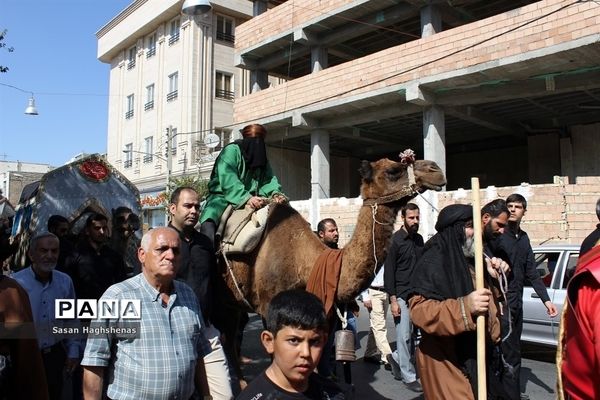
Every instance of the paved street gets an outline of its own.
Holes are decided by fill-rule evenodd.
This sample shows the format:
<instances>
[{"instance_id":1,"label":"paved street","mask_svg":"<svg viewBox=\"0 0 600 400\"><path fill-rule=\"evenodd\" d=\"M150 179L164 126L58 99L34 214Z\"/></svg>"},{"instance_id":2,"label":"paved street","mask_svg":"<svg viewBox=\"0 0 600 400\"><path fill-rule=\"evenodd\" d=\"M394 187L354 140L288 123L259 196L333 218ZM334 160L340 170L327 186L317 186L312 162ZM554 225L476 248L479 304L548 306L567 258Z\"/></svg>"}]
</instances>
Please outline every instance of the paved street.
<instances>
[{"instance_id":1,"label":"paved street","mask_svg":"<svg viewBox=\"0 0 600 400\"><path fill-rule=\"evenodd\" d=\"M368 323L368 315L362 304L358 324L361 347L357 352L357 361L352 364L352 376L355 387L356 399L401 399L405 400L422 399L423 397L412 392L405 388L402 383L394 380L391 372L387 371L382 367L363 362L362 357L366 346ZM555 397L556 371L554 361L554 353L552 349L524 346L523 351L522 382L526 389L526 393L530 395L531 400L547 400ZM270 360L259 344L259 334L262 329L262 323L259 317L253 314L245 331L243 346L243 354L253 359L254 363L244 366L244 371L247 379L250 380L269 365ZM393 349L395 340L391 317L388 316L388 337ZM338 376L343 377L342 369L338 366Z\"/></svg>"}]
</instances>

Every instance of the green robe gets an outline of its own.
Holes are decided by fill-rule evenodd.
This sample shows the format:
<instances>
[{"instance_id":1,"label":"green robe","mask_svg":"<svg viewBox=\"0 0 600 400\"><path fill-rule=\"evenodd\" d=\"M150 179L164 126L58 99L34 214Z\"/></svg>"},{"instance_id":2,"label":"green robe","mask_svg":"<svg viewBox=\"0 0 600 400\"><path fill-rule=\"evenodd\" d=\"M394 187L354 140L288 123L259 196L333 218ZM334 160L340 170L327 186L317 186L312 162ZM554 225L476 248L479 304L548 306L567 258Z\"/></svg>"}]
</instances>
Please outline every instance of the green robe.
<instances>
[{"instance_id":1,"label":"green robe","mask_svg":"<svg viewBox=\"0 0 600 400\"><path fill-rule=\"evenodd\" d=\"M253 196L268 197L281 192L281 185L273 173L269 163L263 168L254 170L247 169L240 147L236 142L224 147L215 162L208 185L209 193L200 218L200 223L210 219L219 224L221 216L226 208L230 204L235 208L243 208L247 201Z\"/></svg>"}]
</instances>

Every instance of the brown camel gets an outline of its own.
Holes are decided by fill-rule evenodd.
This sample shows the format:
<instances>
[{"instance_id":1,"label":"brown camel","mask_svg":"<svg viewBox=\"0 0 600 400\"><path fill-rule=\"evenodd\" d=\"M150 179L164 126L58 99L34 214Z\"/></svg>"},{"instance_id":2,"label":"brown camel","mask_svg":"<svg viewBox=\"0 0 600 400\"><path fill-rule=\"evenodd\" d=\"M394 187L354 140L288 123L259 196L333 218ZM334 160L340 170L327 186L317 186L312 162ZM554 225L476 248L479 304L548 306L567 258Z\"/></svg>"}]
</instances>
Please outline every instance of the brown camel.
<instances>
[{"instance_id":1,"label":"brown camel","mask_svg":"<svg viewBox=\"0 0 600 400\"><path fill-rule=\"evenodd\" d=\"M338 302L348 302L366 288L376 272L375 254L379 265L385 260L387 247L393 232L393 224L400 208L419 193L428 189L439 190L446 184L444 174L434 162L422 160L414 162L414 182L411 186L407 166L415 159L398 163L387 158L373 162L363 161L360 171L362 178L361 195L365 202L360 210L354 233L349 243L345 246L337 294ZM265 315L267 305L274 295L284 290L294 288L305 288L314 263L321 252L326 248L315 235L307 221L295 210L288 205L276 205L270 214L263 241L252 254L229 257L229 268L221 258L220 269L227 286L218 291L229 292L241 307Z\"/></svg>"}]
</instances>

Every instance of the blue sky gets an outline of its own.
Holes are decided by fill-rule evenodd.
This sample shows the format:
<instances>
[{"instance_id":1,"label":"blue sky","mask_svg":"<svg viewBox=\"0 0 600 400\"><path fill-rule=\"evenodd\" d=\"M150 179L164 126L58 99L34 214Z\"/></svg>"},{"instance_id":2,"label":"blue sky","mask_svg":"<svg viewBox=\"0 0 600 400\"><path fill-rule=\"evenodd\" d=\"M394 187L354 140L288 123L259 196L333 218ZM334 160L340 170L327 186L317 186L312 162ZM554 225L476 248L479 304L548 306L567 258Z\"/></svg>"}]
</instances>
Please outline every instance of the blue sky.
<instances>
[{"instance_id":1,"label":"blue sky","mask_svg":"<svg viewBox=\"0 0 600 400\"><path fill-rule=\"evenodd\" d=\"M113 17L130 4L132 0L3 0L0 9L0 28L9 30L4 43L15 48L12 54L0 49L0 65L10 67L9 72L0 75L0 83L12 85L34 93L39 116L28 116L24 114L29 94L0 85L0 160L46 163L56 166L63 164L75 155L82 152L106 152L109 66L96 59L97 45L95 33Z\"/></svg>"}]
</instances>

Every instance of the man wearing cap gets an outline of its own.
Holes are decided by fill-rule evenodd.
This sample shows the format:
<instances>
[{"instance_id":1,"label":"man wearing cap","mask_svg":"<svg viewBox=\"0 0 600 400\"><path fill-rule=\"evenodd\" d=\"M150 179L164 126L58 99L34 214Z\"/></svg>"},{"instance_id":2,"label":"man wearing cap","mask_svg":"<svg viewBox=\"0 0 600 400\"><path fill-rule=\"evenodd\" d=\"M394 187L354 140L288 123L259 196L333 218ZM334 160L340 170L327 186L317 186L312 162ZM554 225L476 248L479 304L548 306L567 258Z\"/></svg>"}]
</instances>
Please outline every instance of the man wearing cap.
<instances>
[{"instance_id":1,"label":"man wearing cap","mask_svg":"<svg viewBox=\"0 0 600 400\"><path fill-rule=\"evenodd\" d=\"M509 264L497 258L487 259L486 288L475 289L474 278L474 236L472 207L465 205L449 205L440 212L435 228L437 232L425 245L423 254L415 266L411 282L412 291L408 296L411 320L422 330L422 338L416 356L425 398L440 399L474 399L477 381L476 344L476 319L478 315L486 315L488 367L494 370L492 357L498 355L496 346L500 340L500 324L497 297L492 291L500 270L507 272ZM500 235L509 216L503 200L501 204L486 205L481 212L484 237ZM488 393L495 396L502 387L490 379L494 374L488 372Z\"/></svg>"}]
</instances>

